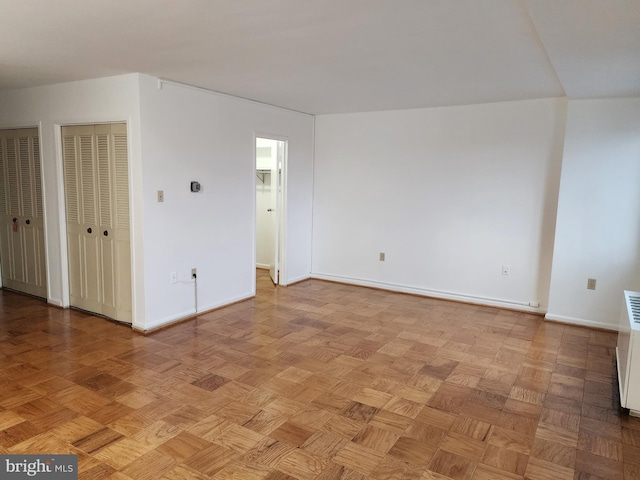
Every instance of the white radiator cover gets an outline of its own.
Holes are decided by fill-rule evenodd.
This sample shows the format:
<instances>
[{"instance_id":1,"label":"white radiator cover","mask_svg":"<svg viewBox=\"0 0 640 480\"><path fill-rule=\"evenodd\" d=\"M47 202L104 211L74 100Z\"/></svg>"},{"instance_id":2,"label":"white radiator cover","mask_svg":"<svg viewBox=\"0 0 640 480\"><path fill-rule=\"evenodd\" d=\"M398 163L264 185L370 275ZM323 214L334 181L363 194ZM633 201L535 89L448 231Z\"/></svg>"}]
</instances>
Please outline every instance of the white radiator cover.
<instances>
[{"instance_id":1,"label":"white radiator cover","mask_svg":"<svg viewBox=\"0 0 640 480\"><path fill-rule=\"evenodd\" d=\"M630 410L631 415L640 416L640 292L625 291L621 312L617 347L616 352L621 405Z\"/></svg>"}]
</instances>

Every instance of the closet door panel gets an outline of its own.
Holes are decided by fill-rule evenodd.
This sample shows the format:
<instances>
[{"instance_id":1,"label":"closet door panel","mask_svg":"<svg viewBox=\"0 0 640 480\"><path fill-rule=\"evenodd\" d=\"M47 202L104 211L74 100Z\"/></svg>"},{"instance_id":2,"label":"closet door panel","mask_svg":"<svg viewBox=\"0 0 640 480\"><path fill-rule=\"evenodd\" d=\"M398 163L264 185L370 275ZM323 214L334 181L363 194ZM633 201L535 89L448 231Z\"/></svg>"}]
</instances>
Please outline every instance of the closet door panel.
<instances>
[{"instance_id":1,"label":"closet door panel","mask_svg":"<svg viewBox=\"0 0 640 480\"><path fill-rule=\"evenodd\" d=\"M95 262L92 269L87 262L87 246L91 249L92 235L95 240L95 232L96 226L92 215L95 215L95 206L92 201L93 196L92 179L93 175L92 158L93 153L91 128L83 127L64 127L62 131L65 190L65 199L67 222L67 241L70 295L70 305L93 311L90 306L96 302L98 288L96 278L91 278L91 271L96 271ZM92 295L93 301L88 300ZM89 217L89 222L84 220ZM87 197L89 201L85 204Z\"/></svg>"},{"instance_id":2,"label":"closet door panel","mask_svg":"<svg viewBox=\"0 0 640 480\"><path fill-rule=\"evenodd\" d=\"M128 322L132 322L132 293L131 270L130 222L129 203L129 179L128 156L126 124L116 124L111 125L113 157L111 182L114 201L113 205L114 219L114 227L110 235L114 243L114 265L118 319Z\"/></svg>"},{"instance_id":3,"label":"closet door panel","mask_svg":"<svg viewBox=\"0 0 640 480\"><path fill-rule=\"evenodd\" d=\"M2 270L3 283L9 272L8 260L10 257L9 240L11 233L11 228L8 215L7 216L8 200L7 169L7 160L6 147L7 139L2 135L0 135L0 266Z\"/></svg>"},{"instance_id":4,"label":"closet door panel","mask_svg":"<svg viewBox=\"0 0 640 480\"><path fill-rule=\"evenodd\" d=\"M2 280L4 286L11 278L11 254L12 250L10 243L13 235L11 218L8 213L9 207L8 159L7 148L8 139L6 138L7 132L0 132L0 259L2 271Z\"/></svg>"},{"instance_id":5,"label":"closet door panel","mask_svg":"<svg viewBox=\"0 0 640 480\"><path fill-rule=\"evenodd\" d=\"M131 270L129 236L128 156L127 151L126 124L104 124L63 128L63 147L65 151L65 172L68 230L81 237L78 245L71 238L69 243L70 271L78 269L80 273L81 298L71 298L72 305L123 321L131 322ZM72 251L77 249L80 253L77 265L71 262Z\"/></svg>"},{"instance_id":6,"label":"closet door panel","mask_svg":"<svg viewBox=\"0 0 640 480\"><path fill-rule=\"evenodd\" d=\"M13 232L10 239L10 257L11 255L10 264L10 282L6 282L6 287L19 289L21 284L26 283L26 274L23 260L25 253L23 241L23 237L24 233L22 228L18 227L18 230Z\"/></svg>"},{"instance_id":7,"label":"closet door panel","mask_svg":"<svg viewBox=\"0 0 640 480\"><path fill-rule=\"evenodd\" d=\"M101 294L103 313L111 318L117 318L117 300L115 280L114 250L112 233L113 227L114 192L113 181L113 148L111 140L111 125L95 125L95 137L97 152L97 190L99 225L101 276Z\"/></svg>"},{"instance_id":8,"label":"closet door panel","mask_svg":"<svg viewBox=\"0 0 640 480\"><path fill-rule=\"evenodd\" d=\"M100 242L101 263L101 274L102 294L103 314L113 318L117 318L117 302L116 279L113 267L115 254L114 247L114 242L110 239L106 238L102 238Z\"/></svg>"},{"instance_id":9,"label":"closet door panel","mask_svg":"<svg viewBox=\"0 0 640 480\"><path fill-rule=\"evenodd\" d=\"M72 129L67 127L62 129L63 164L64 170L65 205L67 232L67 246L70 302L73 307L82 299L83 286L82 273L82 244L81 239L83 226L80 221L80 203L77 158L77 143Z\"/></svg>"},{"instance_id":10,"label":"closet door panel","mask_svg":"<svg viewBox=\"0 0 640 480\"><path fill-rule=\"evenodd\" d=\"M82 235L80 227L76 225L69 225L67 231L67 235L69 279L69 288L71 305L78 306L77 303L82 301L83 295L83 273L82 260L83 256L82 247Z\"/></svg>"},{"instance_id":11,"label":"closet door panel","mask_svg":"<svg viewBox=\"0 0 640 480\"><path fill-rule=\"evenodd\" d=\"M39 258L41 254L39 247L39 238L36 230L30 225L26 225L22 227L21 238L23 244L22 246L22 250L24 254L24 282L29 285L38 286L40 276L39 271Z\"/></svg>"},{"instance_id":12,"label":"closet door panel","mask_svg":"<svg viewBox=\"0 0 640 480\"><path fill-rule=\"evenodd\" d=\"M132 322L132 296L131 267L131 253L130 240L128 234L126 236L119 231L118 237L114 240L115 250L114 262L117 267L115 280L117 301L118 319L123 321Z\"/></svg>"},{"instance_id":13,"label":"closet door panel","mask_svg":"<svg viewBox=\"0 0 640 480\"><path fill-rule=\"evenodd\" d=\"M100 306L102 300L101 295L101 284L100 279L101 273L100 250L100 243L97 232L94 229L91 234L83 234L81 247L83 267L81 270L83 273L83 301ZM101 308L97 310L90 309L98 313L102 313Z\"/></svg>"},{"instance_id":14,"label":"closet door panel","mask_svg":"<svg viewBox=\"0 0 640 480\"><path fill-rule=\"evenodd\" d=\"M0 225L0 256L2 272L2 282L4 286L8 286L7 283L10 279L10 264L11 254L10 241L12 234L12 230L10 225L7 221Z\"/></svg>"},{"instance_id":15,"label":"closet door panel","mask_svg":"<svg viewBox=\"0 0 640 480\"><path fill-rule=\"evenodd\" d=\"M92 127L85 133L81 133L78 137L80 176L81 196L81 218L84 229L82 250L83 254L83 300L90 305L96 305L96 307L81 307L98 313L102 313L100 245L98 218L97 169L95 137Z\"/></svg>"},{"instance_id":16,"label":"closet door panel","mask_svg":"<svg viewBox=\"0 0 640 480\"><path fill-rule=\"evenodd\" d=\"M0 259L2 263L3 285L25 293L46 297L46 285L44 273L44 236L41 232L42 228L41 206L42 202L38 130L34 129L6 130L0 131L0 182L3 188L0 192Z\"/></svg>"},{"instance_id":17,"label":"closet door panel","mask_svg":"<svg viewBox=\"0 0 640 480\"><path fill-rule=\"evenodd\" d=\"M16 131L11 131L7 133L6 153L7 175L7 215L14 217L20 216L20 183L18 161L18 149L16 143Z\"/></svg>"},{"instance_id":18,"label":"closet door panel","mask_svg":"<svg viewBox=\"0 0 640 480\"><path fill-rule=\"evenodd\" d=\"M23 233L22 226L23 219L21 215L20 200L20 172L18 156L17 131L9 131L7 137L6 153L7 155L7 179L8 183L7 187L8 199L7 212L8 220L11 226L11 232L8 239L9 247L9 273L7 277L3 282L8 288L19 288L21 284L25 282L25 274L23 262L24 253L22 237Z\"/></svg>"},{"instance_id":19,"label":"closet door panel","mask_svg":"<svg viewBox=\"0 0 640 480\"><path fill-rule=\"evenodd\" d=\"M35 247L38 255L34 257L36 275L34 280L37 289L41 292L41 296L46 297L47 293L46 258L44 227L43 197L42 184L41 161L40 157L39 138L32 138L32 148L34 161L33 166L33 187L35 198L32 223L33 234L36 241Z\"/></svg>"},{"instance_id":20,"label":"closet door panel","mask_svg":"<svg viewBox=\"0 0 640 480\"><path fill-rule=\"evenodd\" d=\"M95 227L97 223L97 199L96 191L97 187L96 168L96 153L94 147L94 138L91 131L77 137L79 157L80 203L81 223L88 226Z\"/></svg>"},{"instance_id":21,"label":"closet door panel","mask_svg":"<svg viewBox=\"0 0 640 480\"><path fill-rule=\"evenodd\" d=\"M42 210L42 191L40 170L39 143L37 129L17 130L18 159L20 183L19 222L23 275L21 291L40 296L46 296L44 237Z\"/></svg>"}]
</instances>

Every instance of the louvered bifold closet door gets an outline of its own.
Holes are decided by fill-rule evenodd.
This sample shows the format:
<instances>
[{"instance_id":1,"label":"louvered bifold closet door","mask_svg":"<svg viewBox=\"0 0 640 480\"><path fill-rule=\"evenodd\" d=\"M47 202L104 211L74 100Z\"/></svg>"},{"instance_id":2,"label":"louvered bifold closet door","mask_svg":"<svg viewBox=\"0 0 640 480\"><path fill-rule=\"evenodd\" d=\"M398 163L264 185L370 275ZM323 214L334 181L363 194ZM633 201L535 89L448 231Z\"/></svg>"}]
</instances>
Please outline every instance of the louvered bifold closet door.
<instances>
[{"instance_id":1,"label":"louvered bifold closet door","mask_svg":"<svg viewBox=\"0 0 640 480\"><path fill-rule=\"evenodd\" d=\"M0 202L2 206L2 247L1 251L2 273L2 285L11 288L17 283L22 283L24 276L21 247L22 243L20 238L19 219L20 215L19 208L20 201L19 196L20 184L18 174L18 151L16 139L17 132L13 130L6 130L1 133L2 184L3 188Z\"/></svg>"},{"instance_id":2,"label":"louvered bifold closet door","mask_svg":"<svg viewBox=\"0 0 640 480\"><path fill-rule=\"evenodd\" d=\"M131 322L131 299L128 182L128 170L126 128L125 124L97 125L66 127L62 129L68 244L70 291L70 305L126 322ZM124 202L127 217L120 221L118 206ZM118 175L118 160L124 164L124 178ZM124 142L124 151L118 151L118 145ZM127 225L123 230L121 224Z\"/></svg>"},{"instance_id":3,"label":"louvered bifold closet door","mask_svg":"<svg viewBox=\"0 0 640 480\"><path fill-rule=\"evenodd\" d=\"M132 301L130 219L129 180L128 142L125 124L111 124L111 143L113 150L112 177L112 189L114 228L113 234L114 244L114 251L116 298L117 320L132 322Z\"/></svg>"},{"instance_id":4,"label":"louvered bifold closet door","mask_svg":"<svg viewBox=\"0 0 640 480\"><path fill-rule=\"evenodd\" d=\"M112 124L110 125L96 125L98 188L99 224L101 247L101 262L103 266L101 278L103 297L103 314L122 321L131 322L131 280L129 212L128 162L126 124Z\"/></svg>"},{"instance_id":5,"label":"louvered bifold closet door","mask_svg":"<svg viewBox=\"0 0 640 480\"><path fill-rule=\"evenodd\" d=\"M100 294L99 241L97 226L96 184L95 163L94 126L63 127L62 133L67 229L67 238L69 273L70 302L72 306L98 313L102 313Z\"/></svg>"},{"instance_id":6,"label":"louvered bifold closet door","mask_svg":"<svg viewBox=\"0 0 640 480\"><path fill-rule=\"evenodd\" d=\"M3 286L36 296L46 297L46 268L44 238L42 187L38 130L33 129L4 130L0 131L0 235L0 261L2 265L2 282Z\"/></svg>"}]
</instances>

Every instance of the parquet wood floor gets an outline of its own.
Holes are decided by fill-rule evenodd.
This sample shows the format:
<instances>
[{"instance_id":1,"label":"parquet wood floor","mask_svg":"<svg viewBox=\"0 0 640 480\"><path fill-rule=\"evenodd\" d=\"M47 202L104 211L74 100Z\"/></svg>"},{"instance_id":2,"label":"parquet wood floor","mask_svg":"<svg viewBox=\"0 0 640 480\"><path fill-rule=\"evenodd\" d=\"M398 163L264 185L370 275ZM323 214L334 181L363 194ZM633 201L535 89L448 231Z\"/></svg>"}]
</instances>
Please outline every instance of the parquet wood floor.
<instances>
[{"instance_id":1,"label":"parquet wood floor","mask_svg":"<svg viewBox=\"0 0 640 480\"><path fill-rule=\"evenodd\" d=\"M538 316L311 280L286 288L273 288L264 272L258 274L258 297L145 336L127 327L79 312L51 308L37 300L3 291L0 297L0 453L78 453L81 479L97 479L388 480L640 479L640 420L619 414L615 378L616 334L545 322Z\"/></svg>"}]
</instances>

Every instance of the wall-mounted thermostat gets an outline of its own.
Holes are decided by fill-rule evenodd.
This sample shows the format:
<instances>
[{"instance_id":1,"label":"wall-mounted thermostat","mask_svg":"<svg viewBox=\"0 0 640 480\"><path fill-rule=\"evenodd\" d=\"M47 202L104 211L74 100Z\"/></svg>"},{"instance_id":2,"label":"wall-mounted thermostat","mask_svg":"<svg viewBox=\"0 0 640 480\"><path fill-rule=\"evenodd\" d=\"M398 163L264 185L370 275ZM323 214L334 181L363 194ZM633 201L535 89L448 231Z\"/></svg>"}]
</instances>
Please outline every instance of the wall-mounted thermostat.
<instances>
[{"instance_id":1,"label":"wall-mounted thermostat","mask_svg":"<svg viewBox=\"0 0 640 480\"><path fill-rule=\"evenodd\" d=\"M195 181L192 181L190 186L191 192L198 192L201 190L201 186L199 182Z\"/></svg>"}]
</instances>

